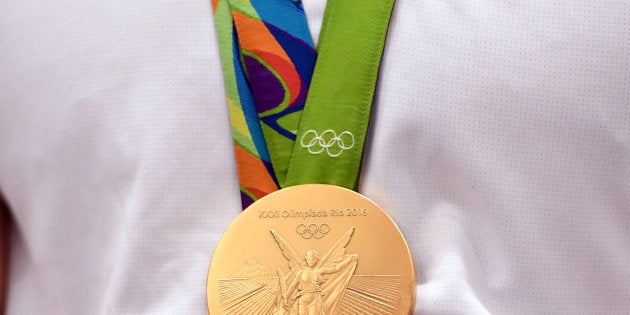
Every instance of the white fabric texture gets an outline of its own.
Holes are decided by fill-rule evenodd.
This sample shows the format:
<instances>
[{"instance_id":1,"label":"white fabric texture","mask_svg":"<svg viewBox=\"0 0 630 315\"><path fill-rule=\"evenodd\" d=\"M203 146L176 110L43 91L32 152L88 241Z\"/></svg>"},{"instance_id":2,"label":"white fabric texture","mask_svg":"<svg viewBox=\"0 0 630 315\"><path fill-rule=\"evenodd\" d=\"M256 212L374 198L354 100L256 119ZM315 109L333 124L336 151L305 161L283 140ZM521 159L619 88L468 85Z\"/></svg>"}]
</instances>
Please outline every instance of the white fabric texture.
<instances>
[{"instance_id":1,"label":"white fabric texture","mask_svg":"<svg viewBox=\"0 0 630 315\"><path fill-rule=\"evenodd\" d=\"M630 309L630 39L630 3L622 1L426 1L398 0L388 35L359 190L387 210L400 227L412 250L417 276L416 314L466 313L471 314L582 314L627 313ZM222 80L210 4L206 1L80 1L4 0L0 4L0 188L14 215L7 314L205 314L205 276L215 244L241 209ZM323 0L304 0L313 33L317 35L325 4Z\"/></svg>"}]
</instances>

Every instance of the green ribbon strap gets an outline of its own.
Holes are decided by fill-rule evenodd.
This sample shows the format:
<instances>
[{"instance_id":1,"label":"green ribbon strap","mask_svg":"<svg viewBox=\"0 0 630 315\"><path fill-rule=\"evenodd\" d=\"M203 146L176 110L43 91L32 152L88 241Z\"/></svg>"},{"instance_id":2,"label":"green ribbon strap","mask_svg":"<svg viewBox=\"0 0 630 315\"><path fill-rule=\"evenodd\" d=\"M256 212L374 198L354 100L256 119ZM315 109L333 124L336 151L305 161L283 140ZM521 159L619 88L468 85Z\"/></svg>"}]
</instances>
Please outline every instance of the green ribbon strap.
<instances>
[{"instance_id":1,"label":"green ribbon strap","mask_svg":"<svg viewBox=\"0 0 630 315\"><path fill-rule=\"evenodd\" d=\"M332 184L352 189L356 189L379 68L394 0L329 0L326 10L318 47L318 58L306 103L301 120L289 165L286 181L280 184L284 187L301 184L314 183Z\"/></svg>"}]
</instances>

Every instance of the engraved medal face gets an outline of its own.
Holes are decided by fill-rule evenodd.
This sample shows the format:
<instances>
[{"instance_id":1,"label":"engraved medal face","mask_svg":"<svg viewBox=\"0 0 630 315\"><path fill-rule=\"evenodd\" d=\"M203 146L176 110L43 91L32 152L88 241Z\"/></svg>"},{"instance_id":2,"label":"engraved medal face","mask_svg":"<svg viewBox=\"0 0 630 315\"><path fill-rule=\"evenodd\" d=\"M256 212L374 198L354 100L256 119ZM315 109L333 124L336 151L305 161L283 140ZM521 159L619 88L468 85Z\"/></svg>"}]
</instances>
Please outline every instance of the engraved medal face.
<instances>
[{"instance_id":1,"label":"engraved medal face","mask_svg":"<svg viewBox=\"0 0 630 315\"><path fill-rule=\"evenodd\" d=\"M275 192L256 202L239 215L224 234L214 253L207 280L207 300L210 314L268 314L272 315L323 314L411 314L414 299L415 279L410 252L402 235L390 217L374 203L356 192L332 185L309 184L291 187Z\"/></svg>"}]
</instances>

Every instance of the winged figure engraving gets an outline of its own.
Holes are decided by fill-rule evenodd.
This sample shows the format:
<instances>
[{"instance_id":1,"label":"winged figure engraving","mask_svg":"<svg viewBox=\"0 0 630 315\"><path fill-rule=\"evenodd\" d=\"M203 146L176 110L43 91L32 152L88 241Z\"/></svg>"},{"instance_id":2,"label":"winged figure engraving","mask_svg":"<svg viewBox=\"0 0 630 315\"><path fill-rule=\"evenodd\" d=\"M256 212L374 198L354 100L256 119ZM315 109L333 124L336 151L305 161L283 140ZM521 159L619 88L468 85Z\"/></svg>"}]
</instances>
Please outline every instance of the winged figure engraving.
<instances>
[{"instance_id":1,"label":"winged figure engraving","mask_svg":"<svg viewBox=\"0 0 630 315\"><path fill-rule=\"evenodd\" d=\"M399 299L400 277L395 275L354 275L359 259L359 254L347 254L346 249L355 230L351 228L321 258L315 249L308 250L303 259L284 238L273 229L269 230L287 262L289 269L286 273L282 268L277 268L277 274L272 276L270 272L259 272L268 268L256 265L258 260L249 259L245 270L257 270L256 274L239 272L239 278L219 278L219 299L224 308L222 314L308 315L339 314L394 314Z\"/></svg>"},{"instance_id":2,"label":"winged figure engraving","mask_svg":"<svg viewBox=\"0 0 630 315\"><path fill-rule=\"evenodd\" d=\"M304 259L297 255L286 240L273 229L271 231L283 254L288 261L291 272L293 276L287 289L283 294L282 299L285 304L284 307L288 314L310 315L333 314L341 301L344 292L356 268L358 258L358 254L347 255L345 248L348 244L355 229L351 228L321 259L316 250L308 250Z\"/></svg>"}]
</instances>

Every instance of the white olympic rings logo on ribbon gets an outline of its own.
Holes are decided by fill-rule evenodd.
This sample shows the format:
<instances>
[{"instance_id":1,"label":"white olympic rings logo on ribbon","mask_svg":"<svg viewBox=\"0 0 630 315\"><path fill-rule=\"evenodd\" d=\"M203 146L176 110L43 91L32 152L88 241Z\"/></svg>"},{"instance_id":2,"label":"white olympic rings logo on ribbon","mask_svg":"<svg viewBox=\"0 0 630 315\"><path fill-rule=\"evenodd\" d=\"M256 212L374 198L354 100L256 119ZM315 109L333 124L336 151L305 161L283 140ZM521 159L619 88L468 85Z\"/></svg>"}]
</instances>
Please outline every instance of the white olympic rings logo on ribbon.
<instances>
[{"instance_id":1,"label":"white olympic rings logo on ribbon","mask_svg":"<svg viewBox=\"0 0 630 315\"><path fill-rule=\"evenodd\" d=\"M309 130L300 138L300 144L303 148L307 149L309 153L316 155L325 151L331 157L338 157L345 151L354 147L355 143L355 139L352 133L348 131L343 131L338 136L334 130L329 129L325 131L320 135L314 130Z\"/></svg>"}]
</instances>

